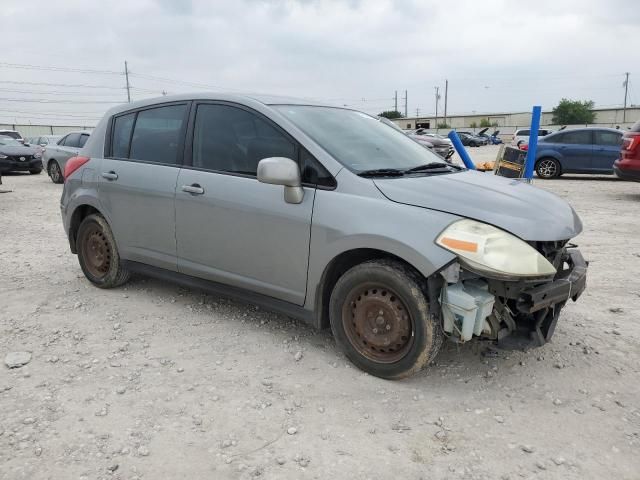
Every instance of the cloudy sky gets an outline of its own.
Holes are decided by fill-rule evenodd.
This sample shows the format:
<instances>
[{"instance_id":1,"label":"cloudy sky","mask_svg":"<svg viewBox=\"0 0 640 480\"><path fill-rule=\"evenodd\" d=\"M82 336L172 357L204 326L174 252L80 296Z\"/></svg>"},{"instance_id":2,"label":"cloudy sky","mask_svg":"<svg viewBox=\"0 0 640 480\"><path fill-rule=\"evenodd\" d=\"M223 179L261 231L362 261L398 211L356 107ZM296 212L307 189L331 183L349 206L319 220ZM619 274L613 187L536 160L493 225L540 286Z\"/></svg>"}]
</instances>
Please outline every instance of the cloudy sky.
<instances>
[{"instance_id":1,"label":"cloudy sky","mask_svg":"<svg viewBox=\"0 0 640 480\"><path fill-rule=\"evenodd\" d=\"M375 113L393 108L396 89L402 111L404 90L408 90L409 115L434 113L436 85L440 88L439 114L443 111L445 78L449 80L449 113L524 111L536 104L551 109L561 97L592 100L599 106L621 105L624 93L624 72L630 71L631 102L640 104L640 71L634 71L638 55L635 49L640 34L640 11L635 0L535 0L458 0L454 2L421 0L235 0L134 0L102 2L83 0L2 0L1 18L3 47L0 54L0 120L37 123L77 119L78 123L89 124L114 102L126 101L123 60L129 61L133 99L194 90L221 90L270 93L322 99Z\"/></svg>"}]
</instances>

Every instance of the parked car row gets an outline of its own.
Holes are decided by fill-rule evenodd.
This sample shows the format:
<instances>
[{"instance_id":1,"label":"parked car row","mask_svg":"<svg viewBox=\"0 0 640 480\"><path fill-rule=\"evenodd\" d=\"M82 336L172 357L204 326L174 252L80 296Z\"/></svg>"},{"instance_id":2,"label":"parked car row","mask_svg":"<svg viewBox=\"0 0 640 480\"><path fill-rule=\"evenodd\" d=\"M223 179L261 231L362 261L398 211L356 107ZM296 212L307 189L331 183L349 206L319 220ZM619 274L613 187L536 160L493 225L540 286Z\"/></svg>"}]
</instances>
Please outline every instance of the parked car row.
<instances>
[{"instance_id":1,"label":"parked car row","mask_svg":"<svg viewBox=\"0 0 640 480\"><path fill-rule=\"evenodd\" d=\"M0 174L12 171L27 171L33 174L39 174L44 169L54 183L64 183L64 171L67 160L77 155L90 136L90 131L77 131L71 132L66 135L46 135L24 138L15 130L0 130Z\"/></svg>"}]
</instances>

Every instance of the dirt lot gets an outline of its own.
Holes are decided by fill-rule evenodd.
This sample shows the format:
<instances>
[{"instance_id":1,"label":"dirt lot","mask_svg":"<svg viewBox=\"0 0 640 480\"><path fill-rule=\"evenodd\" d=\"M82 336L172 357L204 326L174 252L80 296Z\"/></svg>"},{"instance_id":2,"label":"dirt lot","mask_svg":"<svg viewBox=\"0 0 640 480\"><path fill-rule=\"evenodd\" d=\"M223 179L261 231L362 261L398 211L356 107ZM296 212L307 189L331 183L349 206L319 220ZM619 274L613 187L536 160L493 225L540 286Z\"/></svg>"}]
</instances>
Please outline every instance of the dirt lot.
<instances>
[{"instance_id":1,"label":"dirt lot","mask_svg":"<svg viewBox=\"0 0 640 480\"><path fill-rule=\"evenodd\" d=\"M640 184L623 183L608 177L576 177L535 183L568 199L582 217L586 231L575 240L591 263L587 293L564 309L552 344L526 352L501 352L496 358L481 355L488 345L476 341L461 348L446 344L435 366L406 381L384 381L359 372L336 350L330 332L319 332L272 312L137 276L126 287L108 291L97 290L85 280L64 236L58 206L61 189L42 174L4 176L4 187L14 191L0 196L0 361L10 352L32 352L29 364L12 370L0 364L0 479L224 479L228 478L443 479L568 479L640 479L640 253ZM491 157L496 149L472 150Z\"/></svg>"}]
</instances>

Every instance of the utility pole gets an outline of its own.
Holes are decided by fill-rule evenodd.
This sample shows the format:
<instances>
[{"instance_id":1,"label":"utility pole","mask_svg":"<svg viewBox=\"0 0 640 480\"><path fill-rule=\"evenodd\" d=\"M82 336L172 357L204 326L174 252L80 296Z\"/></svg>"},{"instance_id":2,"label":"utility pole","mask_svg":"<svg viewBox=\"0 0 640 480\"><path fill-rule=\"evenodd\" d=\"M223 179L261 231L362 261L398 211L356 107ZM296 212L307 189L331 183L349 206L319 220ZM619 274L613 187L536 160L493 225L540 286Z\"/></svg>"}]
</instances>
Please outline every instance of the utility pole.
<instances>
[{"instance_id":1,"label":"utility pole","mask_svg":"<svg viewBox=\"0 0 640 480\"><path fill-rule=\"evenodd\" d=\"M405 94L404 99L405 102L404 113L405 118L408 117L408 92L409 91L405 90Z\"/></svg>"},{"instance_id":2,"label":"utility pole","mask_svg":"<svg viewBox=\"0 0 640 480\"><path fill-rule=\"evenodd\" d=\"M628 93L628 89L629 77L630 73L626 71L625 76L625 80L623 84L625 88L624 102L623 113L623 123L627 122L626 121L627 98Z\"/></svg>"},{"instance_id":3,"label":"utility pole","mask_svg":"<svg viewBox=\"0 0 640 480\"><path fill-rule=\"evenodd\" d=\"M439 88L437 85L435 88L434 86L435 92L435 120L436 128L437 130L438 120L438 101L440 97L439 94Z\"/></svg>"},{"instance_id":4,"label":"utility pole","mask_svg":"<svg viewBox=\"0 0 640 480\"><path fill-rule=\"evenodd\" d=\"M396 89L395 92L394 111L397 112L398 110L398 94Z\"/></svg>"},{"instance_id":5,"label":"utility pole","mask_svg":"<svg viewBox=\"0 0 640 480\"><path fill-rule=\"evenodd\" d=\"M447 124L447 111L448 91L448 80L445 80L445 90L444 109L444 124Z\"/></svg>"},{"instance_id":6,"label":"utility pole","mask_svg":"<svg viewBox=\"0 0 640 480\"><path fill-rule=\"evenodd\" d=\"M419 108L416 108L416 117L419 117Z\"/></svg>"},{"instance_id":7,"label":"utility pole","mask_svg":"<svg viewBox=\"0 0 640 480\"><path fill-rule=\"evenodd\" d=\"M125 76L126 80L127 100L129 104L131 102L130 91L129 77L128 66L126 59L124 63L125 65Z\"/></svg>"}]
</instances>

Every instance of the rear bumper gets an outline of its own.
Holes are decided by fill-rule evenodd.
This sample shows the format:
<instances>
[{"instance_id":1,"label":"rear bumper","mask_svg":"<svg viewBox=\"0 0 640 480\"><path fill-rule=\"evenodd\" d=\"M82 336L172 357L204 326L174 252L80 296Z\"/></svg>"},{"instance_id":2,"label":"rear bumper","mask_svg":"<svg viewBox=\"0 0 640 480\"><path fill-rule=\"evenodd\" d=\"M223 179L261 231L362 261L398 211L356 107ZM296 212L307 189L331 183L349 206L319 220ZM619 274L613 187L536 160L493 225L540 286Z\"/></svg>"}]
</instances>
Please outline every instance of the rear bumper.
<instances>
[{"instance_id":1,"label":"rear bumper","mask_svg":"<svg viewBox=\"0 0 640 480\"><path fill-rule=\"evenodd\" d=\"M640 170L630 169L623 169L616 165L617 161L614 165L613 169L616 176L621 179L631 181L640 181Z\"/></svg>"}]
</instances>

